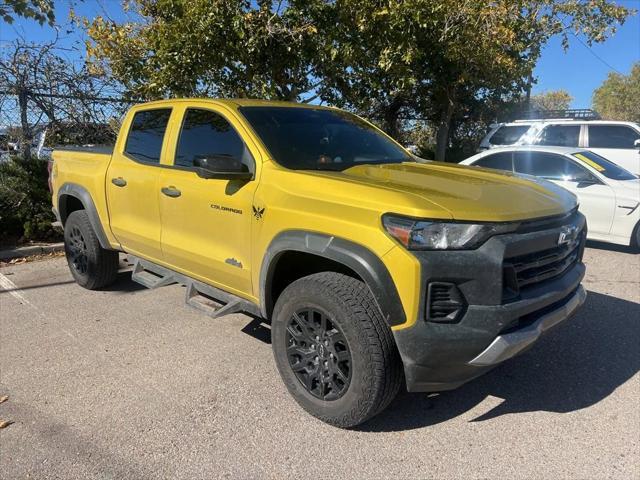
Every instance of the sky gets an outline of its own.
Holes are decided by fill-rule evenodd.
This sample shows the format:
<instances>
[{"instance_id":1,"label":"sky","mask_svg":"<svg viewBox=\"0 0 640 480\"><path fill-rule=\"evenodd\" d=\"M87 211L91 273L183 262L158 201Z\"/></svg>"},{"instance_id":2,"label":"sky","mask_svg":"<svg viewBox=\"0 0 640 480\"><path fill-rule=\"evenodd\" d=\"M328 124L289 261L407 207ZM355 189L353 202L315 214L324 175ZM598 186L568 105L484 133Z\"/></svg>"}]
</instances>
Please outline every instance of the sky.
<instances>
[{"instance_id":1,"label":"sky","mask_svg":"<svg viewBox=\"0 0 640 480\"><path fill-rule=\"evenodd\" d=\"M570 37L570 49L565 54L559 38L553 38L544 49L534 73L539 83L533 87L532 93L538 93L542 91L562 89L567 90L574 98L572 108L590 108L593 91L606 79L609 72L614 71L625 74L629 73L634 62L640 61L640 0L617 0L618 4L638 10L638 14L628 19L623 26L619 28L615 35L602 44L594 44L590 48L582 44L574 37Z\"/></svg>"},{"instance_id":2,"label":"sky","mask_svg":"<svg viewBox=\"0 0 640 480\"><path fill-rule=\"evenodd\" d=\"M593 91L603 82L611 71L628 74L634 62L640 61L640 14L629 18L625 24L619 28L615 35L602 44L596 44L589 48L572 36L570 40L571 45L567 53L563 50L559 38L552 39L543 50L542 55L534 72L537 82L533 89L533 93L561 89L567 90L574 98L572 108L590 108ZM121 0L55 0L57 22L65 23L72 5L78 15L91 18L97 15L108 16L117 21L126 20L127 14L121 9ZM0 22L0 44L15 39L18 35L37 43L55 39L55 31L49 26L41 26L31 20L17 19L12 26ZM83 41L82 32L75 30L68 32L64 28L60 30L61 44L66 47L81 46ZM618 0L617 3L640 11L640 0ZM61 51L61 55L78 61L77 54Z\"/></svg>"}]
</instances>

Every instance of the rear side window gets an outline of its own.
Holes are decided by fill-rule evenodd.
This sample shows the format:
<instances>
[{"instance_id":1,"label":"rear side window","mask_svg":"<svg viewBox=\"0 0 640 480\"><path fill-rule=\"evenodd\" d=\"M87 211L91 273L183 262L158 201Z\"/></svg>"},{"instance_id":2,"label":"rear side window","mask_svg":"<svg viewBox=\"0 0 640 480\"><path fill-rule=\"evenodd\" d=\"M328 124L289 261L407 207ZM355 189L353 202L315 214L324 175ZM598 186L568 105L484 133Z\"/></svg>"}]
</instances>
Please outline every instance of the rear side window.
<instances>
[{"instance_id":1,"label":"rear side window","mask_svg":"<svg viewBox=\"0 0 640 480\"><path fill-rule=\"evenodd\" d=\"M530 126L528 125L517 125L511 126L503 125L496 130L494 134L489 138L489 143L493 145L511 145L515 143L529 130Z\"/></svg>"},{"instance_id":2,"label":"rear side window","mask_svg":"<svg viewBox=\"0 0 640 480\"><path fill-rule=\"evenodd\" d=\"M640 139L640 133L626 126L616 125L589 125L589 147L594 148L634 149L634 141Z\"/></svg>"},{"instance_id":3,"label":"rear side window","mask_svg":"<svg viewBox=\"0 0 640 480\"><path fill-rule=\"evenodd\" d=\"M515 152L514 157L514 166L516 172L559 181L583 177L582 176L589 175L586 170L562 156L549 153L548 152Z\"/></svg>"},{"instance_id":4,"label":"rear side window","mask_svg":"<svg viewBox=\"0 0 640 480\"><path fill-rule=\"evenodd\" d=\"M156 109L141 111L135 113L127 139L125 147L125 153L129 156L138 161L149 163L159 163L164 136L171 112L171 109Z\"/></svg>"},{"instance_id":5,"label":"rear side window","mask_svg":"<svg viewBox=\"0 0 640 480\"><path fill-rule=\"evenodd\" d=\"M512 152L500 152L485 156L472 165L488 168L501 170L512 171Z\"/></svg>"},{"instance_id":6,"label":"rear side window","mask_svg":"<svg viewBox=\"0 0 640 480\"><path fill-rule=\"evenodd\" d=\"M230 162L236 162L243 159L245 151L244 143L238 134L227 120L219 114L209 110L195 109L188 109L185 115L178 143L174 165L188 167L194 167L194 160L215 157L228 157Z\"/></svg>"},{"instance_id":7,"label":"rear side window","mask_svg":"<svg viewBox=\"0 0 640 480\"><path fill-rule=\"evenodd\" d=\"M550 125L543 129L539 138L536 143L540 145L576 147L579 145L580 125Z\"/></svg>"}]
</instances>

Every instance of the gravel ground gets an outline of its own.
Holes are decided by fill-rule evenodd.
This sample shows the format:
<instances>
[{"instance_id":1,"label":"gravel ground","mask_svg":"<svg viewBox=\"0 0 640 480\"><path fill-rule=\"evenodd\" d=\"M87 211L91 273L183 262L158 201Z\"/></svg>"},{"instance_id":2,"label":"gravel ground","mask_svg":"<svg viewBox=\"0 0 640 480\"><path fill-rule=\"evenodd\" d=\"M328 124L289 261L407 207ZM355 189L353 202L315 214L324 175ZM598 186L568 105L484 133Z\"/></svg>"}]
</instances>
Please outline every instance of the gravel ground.
<instances>
[{"instance_id":1,"label":"gravel ground","mask_svg":"<svg viewBox=\"0 0 640 480\"><path fill-rule=\"evenodd\" d=\"M241 314L212 320L183 305L184 288L176 285L148 291L133 283L125 272L109 291L89 292L73 284L64 258L0 267L0 396L10 396L0 407L0 420L15 422L0 431L0 477L4 479L43 478L381 478L603 478L640 479L640 255L616 248L593 244L586 252L588 301L580 312L523 355L455 391L437 395L401 394L386 412L353 432L330 427L304 413L287 393L276 372L270 349L268 326Z\"/></svg>"}]
</instances>

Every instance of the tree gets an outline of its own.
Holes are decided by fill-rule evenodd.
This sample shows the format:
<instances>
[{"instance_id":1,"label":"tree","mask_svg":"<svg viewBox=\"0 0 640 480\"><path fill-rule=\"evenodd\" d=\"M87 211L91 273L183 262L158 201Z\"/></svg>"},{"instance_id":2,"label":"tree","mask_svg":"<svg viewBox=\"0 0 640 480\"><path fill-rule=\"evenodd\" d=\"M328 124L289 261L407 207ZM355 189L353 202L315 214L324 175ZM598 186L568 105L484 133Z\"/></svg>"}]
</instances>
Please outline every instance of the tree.
<instances>
[{"instance_id":1,"label":"tree","mask_svg":"<svg viewBox=\"0 0 640 480\"><path fill-rule=\"evenodd\" d=\"M537 110L565 110L569 108L574 98L565 90L559 90L542 92L531 97L531 108Z\"/></svg>"},{"instance_id":2,"label":"tree","mask_svg":"<svg viewBox=\"0 0 640 480\"><path fill-rule=\"evenodd\" d=\"M640 122L640 62L636 62L633 66L629 75L623 75L615 72L611 72L601 86L594 91L593 98L593 108L605 119L636 122Z\"/></svg>"},{"instance_id":3,"label":"tree","mask_svg":"<svg viewBox=\"0 0 640 480\"><path fill-rule=\"evenodd\" d=\"M530 75L544 45L553 35L561 35L564 46L568 46L569 32L583 35L588 44L605 40L630 12L609 0L591 0L587 2L552 0L411 0L381 4L374 0L344 0L337 3L339 21L331 31L328 42L331 55L325 55L334 65L325 63L323 70L328 70L323 88L331 92L345 104L364 111L381 111L385 128L394 135L393 121L412 112L437 126L437 141L436 158L442 160L449 142L449 132L455 129L455 122L467 118L468 106L478 101L496 101L516 97L525 91Z\"/></svg>"},{"instance_id":4,"label":"tree","mask_svg":"<svg viewBox=\"0 0 640 480\"><path fill-rule=\"evenodd\" d=\"M442 160L457 122L467 121L470 114L480 110L468 105L514 99L524 92L543 45L553 36L559 34L567 47L570 33L583 36L588 44L605 40L630 12L609 0L405 0L401 2L370 0L261 0L256 2L245 0L130 0L140 20L119 24L100 17L85 23L90 39L87 48L94 69L112 74L132 95L150 99L174 95L246 96L305 101L316 98L357 111L377 121L392 136L399 137L401 120L410 116L427 120L437 128L436 158Z\"/></svg>"},{"instance_id":5,"label":"tree","mask_svg":"<svg viewBox=\"0 0 640 480\"><path fill-rule=\"evenodd\" d=\"M89 59L95 71L107 73L122 83L130 95L147 99L159 98L171 95L184 96L209 95L222 96L272 98L295 101L312 92L316 85L312 61L316 55L316 40L318 33L312 19L305 16L305 11L322 2L260 0L256 3L245 0L177 0L170 2L158 2L154 0L133 0L131 5L140 21L119 24L102 17L83 21L90 39L87 45Z\"/></svg>"},{"instance_id":6,"label":"tree","mask_svg":"<svg viewBox=\"0 0 640 480\"><path fill-rule=\"evenodd\" d=\"M46 22L50 25L54 25L55 17L53 5L53 0L0 0L0 16L6 23L10 24L14 21L14 17L17 16L34 19L42 25Z\"/></svg>"}]
</instances>

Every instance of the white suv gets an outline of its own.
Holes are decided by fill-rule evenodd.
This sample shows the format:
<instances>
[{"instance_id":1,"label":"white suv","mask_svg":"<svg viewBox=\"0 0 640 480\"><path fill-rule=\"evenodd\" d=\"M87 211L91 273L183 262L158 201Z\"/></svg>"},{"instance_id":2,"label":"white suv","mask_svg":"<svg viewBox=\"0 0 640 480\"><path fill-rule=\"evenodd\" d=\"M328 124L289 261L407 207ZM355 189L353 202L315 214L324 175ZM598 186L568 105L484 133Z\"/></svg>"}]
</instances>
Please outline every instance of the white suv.
<instances>
[{"instance_id":1,"label":"white suv","mask_svg":"<svg viewBox=\"0 0 640 480\"><path fill-rule=\"evenodd\" d=\"M517 145L529 145L558 146L578 148L586 148L606 158L636 175L640 175L640 127L637 123L627 122L592 120L588 121L580 120L547 120L539 121L516 122L502 125L490 133L480 145L486 144L485 140L493 145L493 140L496 136L500 137L501 130L505 128L513 128L518 125L528 126L527 130L521 134L515 141L504 144ZM514 137L517 132L513 129Z\"/></svg>"}]
</instances>

